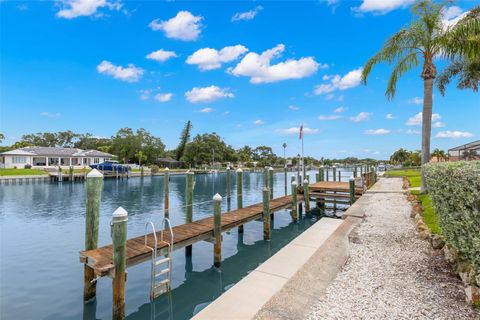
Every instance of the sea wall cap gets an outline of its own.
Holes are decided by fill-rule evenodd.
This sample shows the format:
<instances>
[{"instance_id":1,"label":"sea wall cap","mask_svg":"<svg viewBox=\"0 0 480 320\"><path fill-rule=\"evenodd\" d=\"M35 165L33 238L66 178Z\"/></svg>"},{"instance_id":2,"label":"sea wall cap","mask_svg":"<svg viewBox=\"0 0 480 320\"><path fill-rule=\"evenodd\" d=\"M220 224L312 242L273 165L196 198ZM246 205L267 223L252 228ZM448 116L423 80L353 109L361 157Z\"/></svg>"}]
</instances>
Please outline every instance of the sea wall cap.
<instances>
[{"instance_id":1,"label":"sea wall cap","mask_svg":"<svg viewBox=\"0 0 480 320\"><path fill-rule=\"evenodd\" d=\"M127 221L128 219L128 213L124 208L120 207L119 207L113 212L112 217L114 222L118 222Z\"/></svg>"},{"instance_id":2,"label":"sea wall cap","mask_svg":"<svg viewBox=\"0 0 480 320\"><path fill-rule=\"evenodd\" d=\"M167 167L165 167L164 171L169 171L169 168Z\"/></svg>"},{"instance_id":3,"label":"sea wall cap","mask_svg":"<svg viewBox=\"0 0 480 320\"><path fill-rule=\"evenodd\" d=\"M103 174L96 169L91 170L87 175L87 178L103 178Z\"/></svg>"},{"instance_id":4,"label":"sea wall cap","mask_svg":"<svg viewBox=\"0 0 480 320\"><path fill-rule=\"evenodd\" d=\"M213 197L213 200L216 201L222 201L222 196L220 194L216 193Z\"/></svg>"},{"instance_id":5,"label":"sea wall cap","mask_svg":"<svg viewBox=\"0 0 480 320\"><path fill-rule=\"evenodd\" d=\"M192 175L194 175L194 172L189 170L185 173L187 174Z\"/></svg>"},{"instance_id":6,"label":"sea wall cap","mask_svg":"<svg viewBox=\"0 0 480 320\"><path fill-rule=\"evenodd\" d=\"M240 168L239 168L235 171L238 172L242 172L244 171Z\"/></svg>"}]
</instances>

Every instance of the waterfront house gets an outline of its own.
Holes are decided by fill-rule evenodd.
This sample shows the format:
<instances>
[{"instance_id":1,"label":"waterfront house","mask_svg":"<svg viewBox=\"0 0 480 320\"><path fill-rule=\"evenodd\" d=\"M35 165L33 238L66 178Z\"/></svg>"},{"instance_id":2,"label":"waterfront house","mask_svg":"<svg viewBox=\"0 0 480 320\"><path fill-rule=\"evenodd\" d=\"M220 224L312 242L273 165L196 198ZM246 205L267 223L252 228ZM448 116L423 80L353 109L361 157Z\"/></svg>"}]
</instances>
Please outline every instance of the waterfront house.
<instances>
[{"instance_id":1,"label":"waterfront house","mask_svg":"<svg viewBox=\"0 0 480 320\"><path fill-rule=\"evenodd\" d=\"M64 166L69 167L69 166L80 167L101 163L112 158L114 155L96 150L84 150L76 148L44 147L31 146L0 153L0 168L23 168L27 167L40 168Z\"/></svg>"}]
</instances>

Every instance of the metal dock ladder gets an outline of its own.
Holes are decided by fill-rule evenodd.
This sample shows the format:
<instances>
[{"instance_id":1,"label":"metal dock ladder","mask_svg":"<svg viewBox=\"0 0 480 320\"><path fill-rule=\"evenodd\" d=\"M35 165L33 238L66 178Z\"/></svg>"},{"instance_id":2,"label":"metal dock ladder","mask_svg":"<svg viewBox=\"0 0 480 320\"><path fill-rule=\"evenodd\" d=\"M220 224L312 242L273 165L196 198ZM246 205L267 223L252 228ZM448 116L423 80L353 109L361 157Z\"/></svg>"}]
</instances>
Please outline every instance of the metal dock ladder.
<instances>
[{"instance_id":1,"label":"metal dock ladder","mask_svg":"<svg viewBox=\"0 0 480 320\"><path fill-rule=\"evenodd\" d=\"M173 233L169 219L165 218L162 221L162 229L160 235L160 243L163 243L167 245L167 252L158 256L158 243L155 228L153 222L148 222L145 227L145 245L152 250L151 278L150 299L152 300L164 293L170 292L171 288L172 261L173 243ZM154 248L147 246L148 226L152 228L154 240ZM169 241L164 241L164 232L166 231L170 233Z\"/></svg>"}]
</instances>

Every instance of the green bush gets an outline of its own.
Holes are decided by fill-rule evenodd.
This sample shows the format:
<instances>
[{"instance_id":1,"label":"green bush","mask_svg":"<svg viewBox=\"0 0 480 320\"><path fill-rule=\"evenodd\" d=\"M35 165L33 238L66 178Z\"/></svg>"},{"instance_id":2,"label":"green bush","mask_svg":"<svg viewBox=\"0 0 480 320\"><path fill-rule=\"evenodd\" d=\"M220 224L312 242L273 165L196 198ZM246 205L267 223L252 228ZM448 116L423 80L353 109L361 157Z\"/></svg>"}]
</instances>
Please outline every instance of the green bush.
<instances>
[{"instance_id":1,"label":"green bush","mask_svg":"<svg viewBox=\"0 0 480 320\"><path fill-rule=\"evenodd\" d=\"M459 252L464 259L471 263L477 274L480 274L480 161L472 161L468 162L442 163L426 165L426 177L427 187L431 196L434 207L437 214L442 232L445 237L448 244Z\"/></svg>"},{"instance_id":2,"label":"green bush","mask_svg":"<svg viewBox=\"0 0 480 320\"><path fill-rule=\"evenodd\" d=\"M155 174L159 172L159 166L155 165L151 165L150 168L152 174Z\"/></svg>"}]
</instances>

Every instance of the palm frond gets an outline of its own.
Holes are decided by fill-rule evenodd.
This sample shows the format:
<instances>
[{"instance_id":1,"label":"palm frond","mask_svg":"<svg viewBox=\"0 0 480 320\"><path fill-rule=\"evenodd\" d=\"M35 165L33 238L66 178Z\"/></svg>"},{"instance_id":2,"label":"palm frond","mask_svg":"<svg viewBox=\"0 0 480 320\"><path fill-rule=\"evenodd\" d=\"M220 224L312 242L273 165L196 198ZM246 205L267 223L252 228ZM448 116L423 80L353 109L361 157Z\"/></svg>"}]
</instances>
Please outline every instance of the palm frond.
<instances>
[{"instance_id":1,"label":"palm frond","mask_svg":"<svg viewBox=\"0 0 480 320\"><path fill-rule=\"evenodd\" d=\"M471 89L476 92L480 84L480 59L475 61L463 59L454 61L442 71L436 80L436 85L442 95L444 95L446 90L447 85L451 82L452 79L458 76L459 78L457 85L457 88L462 89Z\"/></svg>"},{"instance_id":2,"label":"palm frond","mask_svg":"<svg viewBox=\"0 0 480 320\"><path fill-rule=\"evenodd\" d=\"M413 51L404 57L399 61L397 63L393 70L387 85L386 95L389 100L393 99L395 95L396 91L396 85L398 78L411 69L417 67L419 63L418 62L418 53Z\"/></svg>"}]
</instances>

